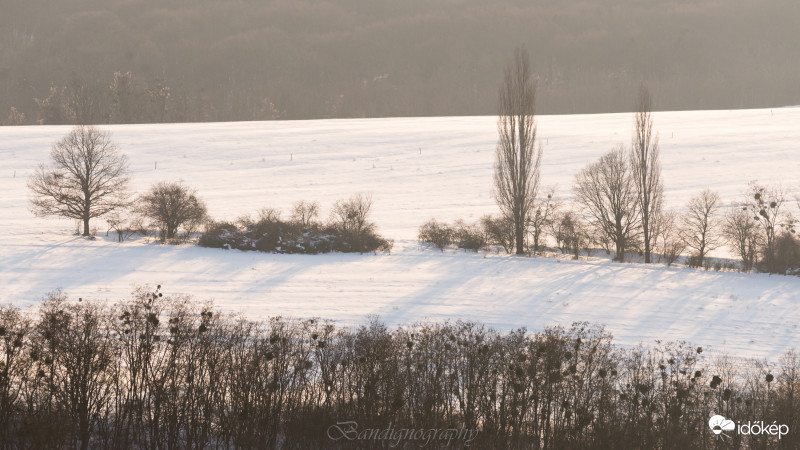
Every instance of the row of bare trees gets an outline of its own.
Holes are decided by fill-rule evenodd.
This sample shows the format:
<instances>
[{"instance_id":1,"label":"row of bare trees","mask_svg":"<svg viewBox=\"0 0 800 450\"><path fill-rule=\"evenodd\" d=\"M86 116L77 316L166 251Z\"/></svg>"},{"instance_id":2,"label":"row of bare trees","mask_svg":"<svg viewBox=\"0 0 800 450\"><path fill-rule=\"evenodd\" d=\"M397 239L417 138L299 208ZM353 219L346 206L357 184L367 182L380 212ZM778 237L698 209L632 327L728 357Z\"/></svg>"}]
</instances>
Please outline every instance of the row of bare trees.
<instances>
[{"instance_id":1,"label":"row of bare trees","mask_svg":"<svg viewBox=\"0 0 800 450\"><path fill-rule=\"evenodd\" d=\"M642 86L638 94L633 137L630 156L621 147L605 155L599 162L584 169L576 178L576 194L581 204L587 208L591 222L615 245L618 260L622 258L634 235L641 235L645 262L650 263L663 203L663 186L660 175L658 136L653 130L651 93ZM494 179L494 195L502 216L514 229L515 254L525 254L525 243L528 230L533 230L534 251L538 250L543 224L552 218L549 210L552 193L544 200L539 200L540 172L543 150L541 145L536 146L535 96L536 84L526 48L517 48L512 59L506 64L499 94L498 143L496 149Z\"/></svg>"},{"instance_id":2,"label":"row of bare trees","mask_svg":"<svg viewBox=\"0 0 800 450\"><path fill-rule=\"evenodd\" d=\"M718 194L707 189L691 200L684 211L665 211L658 138L652 119L652 94L641 85L637 97L630 151L619 145L580 171L575 177L573 189L576 205L582 214L566 210L555 198L552 187L542 196L540 185L540 172L543 150L536 142L535 99L536 81L530 69L530 59L525 48L518 48L506 66L499 94L498 143L496 148L494 178L494 196L500 210L500 224L484 221L484 228L490 242L520 254L530 251L537 252L548 234L553 237L560 249L578 255L582 247L590 252L593 246L614 252L614 260L623 261L632 249L642 254L645 263L664 262L672 265L685 250L689 252L688 265L699 267L707 265L707 254L727 243L742 260L742 270L749 271L760 260L760 270L785 273L789 269L800 269L800 259L797 255L798 241L794 237L795 218L785 211L786 196L781 189L752 183L746 199L727 208L731 212L720 218L721 201ZM430 236L421 233L421 241L431 242ZM505 228L507 232L491 233Z\"/></svg>"},{"instance_id":3,"label":"row of bare trees","mask_svg":"<svg viewBox=\"0 0 800 450\"><path fill-rule=\"evenodd\" d=\"M353 329L315 320L290 320L278 317L260 323L222 313L211 305L180 295L166 295L159 288L138 288L130 298L113 304L82 299L71 300L61 292L52 293L37 309L23 311L11 306L0 306L0 448L375 448L392 442L345 440L329 431L335 424L356 422L358 429L466 429L477 433L457 440L427 442L429 448L621 448L766 448L796 448L799 442L800 359L791 351L775 364L720 357L708 359L702 348L683 343L659 343L650 347L618 348L602 327L581 323L531 334L523 329L500 333L475 322L423 323L391 330L377 320ZM714 413L736 420L755 420L788 425L789 435L731 435L724 443L717 440L706 423ZM424 442L407 440L393 443L400 448L418 446Z\"/></svg>"}]
</instances>

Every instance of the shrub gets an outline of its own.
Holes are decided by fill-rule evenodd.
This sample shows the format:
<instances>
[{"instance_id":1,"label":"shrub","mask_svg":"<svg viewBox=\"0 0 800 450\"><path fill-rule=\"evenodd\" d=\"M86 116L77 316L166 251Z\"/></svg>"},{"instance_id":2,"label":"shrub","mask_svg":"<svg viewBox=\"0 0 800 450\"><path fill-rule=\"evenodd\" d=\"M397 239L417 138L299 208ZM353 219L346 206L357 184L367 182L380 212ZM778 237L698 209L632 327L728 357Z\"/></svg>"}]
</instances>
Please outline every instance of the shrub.
<instances>
[{"instance_id":1,"label":"shrub","mask_svg":"<svg viewBox=\"0 0 800 450\"><path fill-rule=\"evenodd\" d=\"M207 209L204 202L196 196L196 191L176 183L161 182L153 185L147 194L140 196L138 210L141 215L152 220L154 225L159 229L162 242L176 238L179 229L183 229L185 238L197 229L207 218Z\"/></svg>"},{"instance_id":2,"label":"shrub","mask_svg":"<svg viewBox=\"0 0 800 450\"><path fill-rule=\"evenodd\" d=\"M800 243L795 234L789 231L785 231L776 238L775 263L775 267L779 273L792 273L800 270Z\"/></svg>"},{"instance_id":3,"label":"shrub","mask_svg":"<svg viewBox=\"0 0 800 450\"><path fill-rule=\"evenodd\" d=\"M446 247L452 244L453 236L453 231L451 227L445 223L438 222L434 219L431 219L419 228L418 238L420 242L431 244L442 251Z\"/></svg>"},{"instance_id":4,"label":"shrub","mask_svg":"<svg viewBox=\"0 0 800 450\"><path fill-rule=\"evenodd\" d=\"M431 244L442 251L446 247L454 243L461 249L477 251L484 248L488 245L487 235L481 223L469 224L460 219L453 225L431 219L420 227L418 238L420 242Z\"/></svg>"},{"instance_id":5,"label":"shrub","mask_svg":"<svg viewBox=\"0 0 800 450\"><path fill-rule=\"evenodd\" d=\"M686 262L688 267L693 268L699 268L703 267L703 265L704 259L702 258L698 255L691 255L687 258Z\"/></svg>"},{"instance_id":6,"label":"shrub","mask_svg":"<svg viewBox=\"0 0 800 450\"><path fill-rule=\"evenodd\" d=\"M487 215L481 218L481 223L489 245L494 245L501 246L507 253L511 253L514 249L515 240L514 235L513 221L507 219L501 216L496 218L490 215Z\"/></svg>"},{"instance_id":7,"label":"shrub","mask_svg":"<svg viewBox=\"0 0 800 450\"><path fill-rule=\"evenodd\" d=\"M486 247L488 242L485 231L482 227L480 223L470 224L465 224L462 220L458 220L455 225L453 235L458 247L463 249L475 251L475 252Z\"/></svg>"},{"instance_id":8,"label":"shrub","mask_svg":"<svg viewBox=\"0 0 800 450\"><path fill-rule=\"evenodd\" d=\"M266 208L260 211L258 220L253 220L248 217L240 218L237 223L219 222L210 224L198 241L198 245L206 247L222 248L279 253L299 253L312 254L334 252L360 252L391 251L392 243L378 235L374 230L374 224L370 223L365 216L358 219L345 225L339 222L324 226L317 224L307 215L304 220L282 221L278 209Z\"/></svg>"}]
</instances>

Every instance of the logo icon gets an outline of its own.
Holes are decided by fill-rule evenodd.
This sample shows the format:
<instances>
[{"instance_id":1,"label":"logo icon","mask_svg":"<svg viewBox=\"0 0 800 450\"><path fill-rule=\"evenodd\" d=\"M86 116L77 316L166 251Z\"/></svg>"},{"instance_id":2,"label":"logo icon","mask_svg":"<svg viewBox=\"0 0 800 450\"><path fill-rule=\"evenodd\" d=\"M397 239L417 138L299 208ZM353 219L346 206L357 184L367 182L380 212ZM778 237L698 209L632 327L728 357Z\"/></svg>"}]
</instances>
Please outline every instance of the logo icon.
<instances>
[{"instance_id":1,"label":"logo icon","mask_svg":"<svg viewBox=\"0 0 800 450\"><path fill-rule=\"evenodd\" d=\"M709 426L715 435L719 435L726 431L730 431L734 430L736 425L733 421L726 418L720 415L713 415L709 420Z\"/></svg>"}]
</instances>

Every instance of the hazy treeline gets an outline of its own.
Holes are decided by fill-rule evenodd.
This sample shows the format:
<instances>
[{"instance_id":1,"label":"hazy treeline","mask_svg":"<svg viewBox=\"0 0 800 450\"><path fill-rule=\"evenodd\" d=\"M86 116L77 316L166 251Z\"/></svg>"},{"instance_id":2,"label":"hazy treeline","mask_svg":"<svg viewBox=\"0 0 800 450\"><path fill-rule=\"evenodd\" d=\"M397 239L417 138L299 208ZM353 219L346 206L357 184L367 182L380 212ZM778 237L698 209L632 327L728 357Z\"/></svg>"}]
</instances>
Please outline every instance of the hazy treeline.
<instances>
[{"instance_id":1,"label":"hazy treeline","mask_svg":"<svg viewBox=\"0 0 800 450\"><path fill-rule=\"evenodd\" d=\"M747 1L743 0L668 2L625 0L547 2L506 0L488 3L476 0L407 1L315 0L164 2L149 0L111 2L95 0L4 2L0 16L0 123L100 123L290 119L304 118L496 114L497 89L504 57L514 45L527 45L539 80L538 110L539 114L631 111L630 88L644 81L659 100L659 109L701 109L777 106L800 103L800 85L795 81L800 65L796 26L800 6L792 0ZM46 108L63 96L59 114Z\"/></svg>"},{"instance_id":2,"label":"hazy treeline","mask_svg":"<svg viewBox=\"0 0 800 450\"><path fill-rule=\"evenodd\" d=\"M354 329L316 320L295 321L278 317L259 323L224 313L186 296L164 296L159 288L138 288L130 298L114 304L68 298L61 292L52 293L38 308L25 311L9 306L0 306L0 448L377 448L391 443L373 441L330 440L328 428L340 422L356 422L359 429L470 429L479 431L470 448L580 449L798 448L800 423L800 358L791 351L774 364L719 357L706 359L704 349L684 343L656 343L649 347L619 348L602 328L584 323L532 333L522 330L500 333L473 322L426 323L392 329L375 320ZM707 422L715 413L742 423L757 422L787 426L790 433L745 436L730 431L724 441L714 437ZM401 442L400 448L419 448L418 442ZM444 448L436 440L425 448Z\"/></svg>"}]
</instances>

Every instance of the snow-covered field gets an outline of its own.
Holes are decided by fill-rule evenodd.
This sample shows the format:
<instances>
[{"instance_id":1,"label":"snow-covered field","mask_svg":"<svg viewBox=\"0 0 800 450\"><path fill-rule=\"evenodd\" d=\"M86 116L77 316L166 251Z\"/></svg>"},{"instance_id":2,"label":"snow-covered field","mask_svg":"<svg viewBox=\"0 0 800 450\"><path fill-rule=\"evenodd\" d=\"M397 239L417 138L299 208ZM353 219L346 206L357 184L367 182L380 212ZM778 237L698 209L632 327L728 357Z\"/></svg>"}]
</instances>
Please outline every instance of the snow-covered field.
<instances>
[{"instance_id":1,"label":"snow-covered field","mask_svg":"<svg viewBox=\"0 0 800 450\"><path fill-rule=\"evenodd\" d=\"M0 127L0 303L35 304L49 291L61 288L71 295L113 300L127 296L136 284L162 284L166 292L184 292L255 319L275 315L330 318L346 324L362 323L372 313L393 325L450 318L475 319L501 329L524 326L533 329L585 320L605 324L620 344L683 339L737 356L776 358L785 350L800 346L800 277L714 272L640 264L616 264L602 258L578 261L424 249L416 241L417 227L429 218L474 220L496 210L491 196L493 155L496 139L495 117L457 117L155 125L107 126L119 148L130 157L134 190L142 192L155 181L179 181L197 188L214 217L232 219L267 206L281 208L286 215L292 203L300 199L321 201L325 215L334 201L358 192L372 192L375 220L381 233L395 242L391 255L280 255L161 245L139 239L120 244L104 237L105 223L95 220L99 238L93 242L71 235L76 226L72 220L35 218L29 211L26 181L38 163L47 161L50 145L69 131L69 126ZM726 203L742 199L749 180L781 184L800 193L800 107L769 110L672 112L654 113L655 128L660 132L667 205L679 209L706 186L718 191ZM539 116L539 135L545 149L542 182L556 187L560 198L570 199L573 174L616 144L630 142L632 114Z\"/></svg>"}]
</instances>

